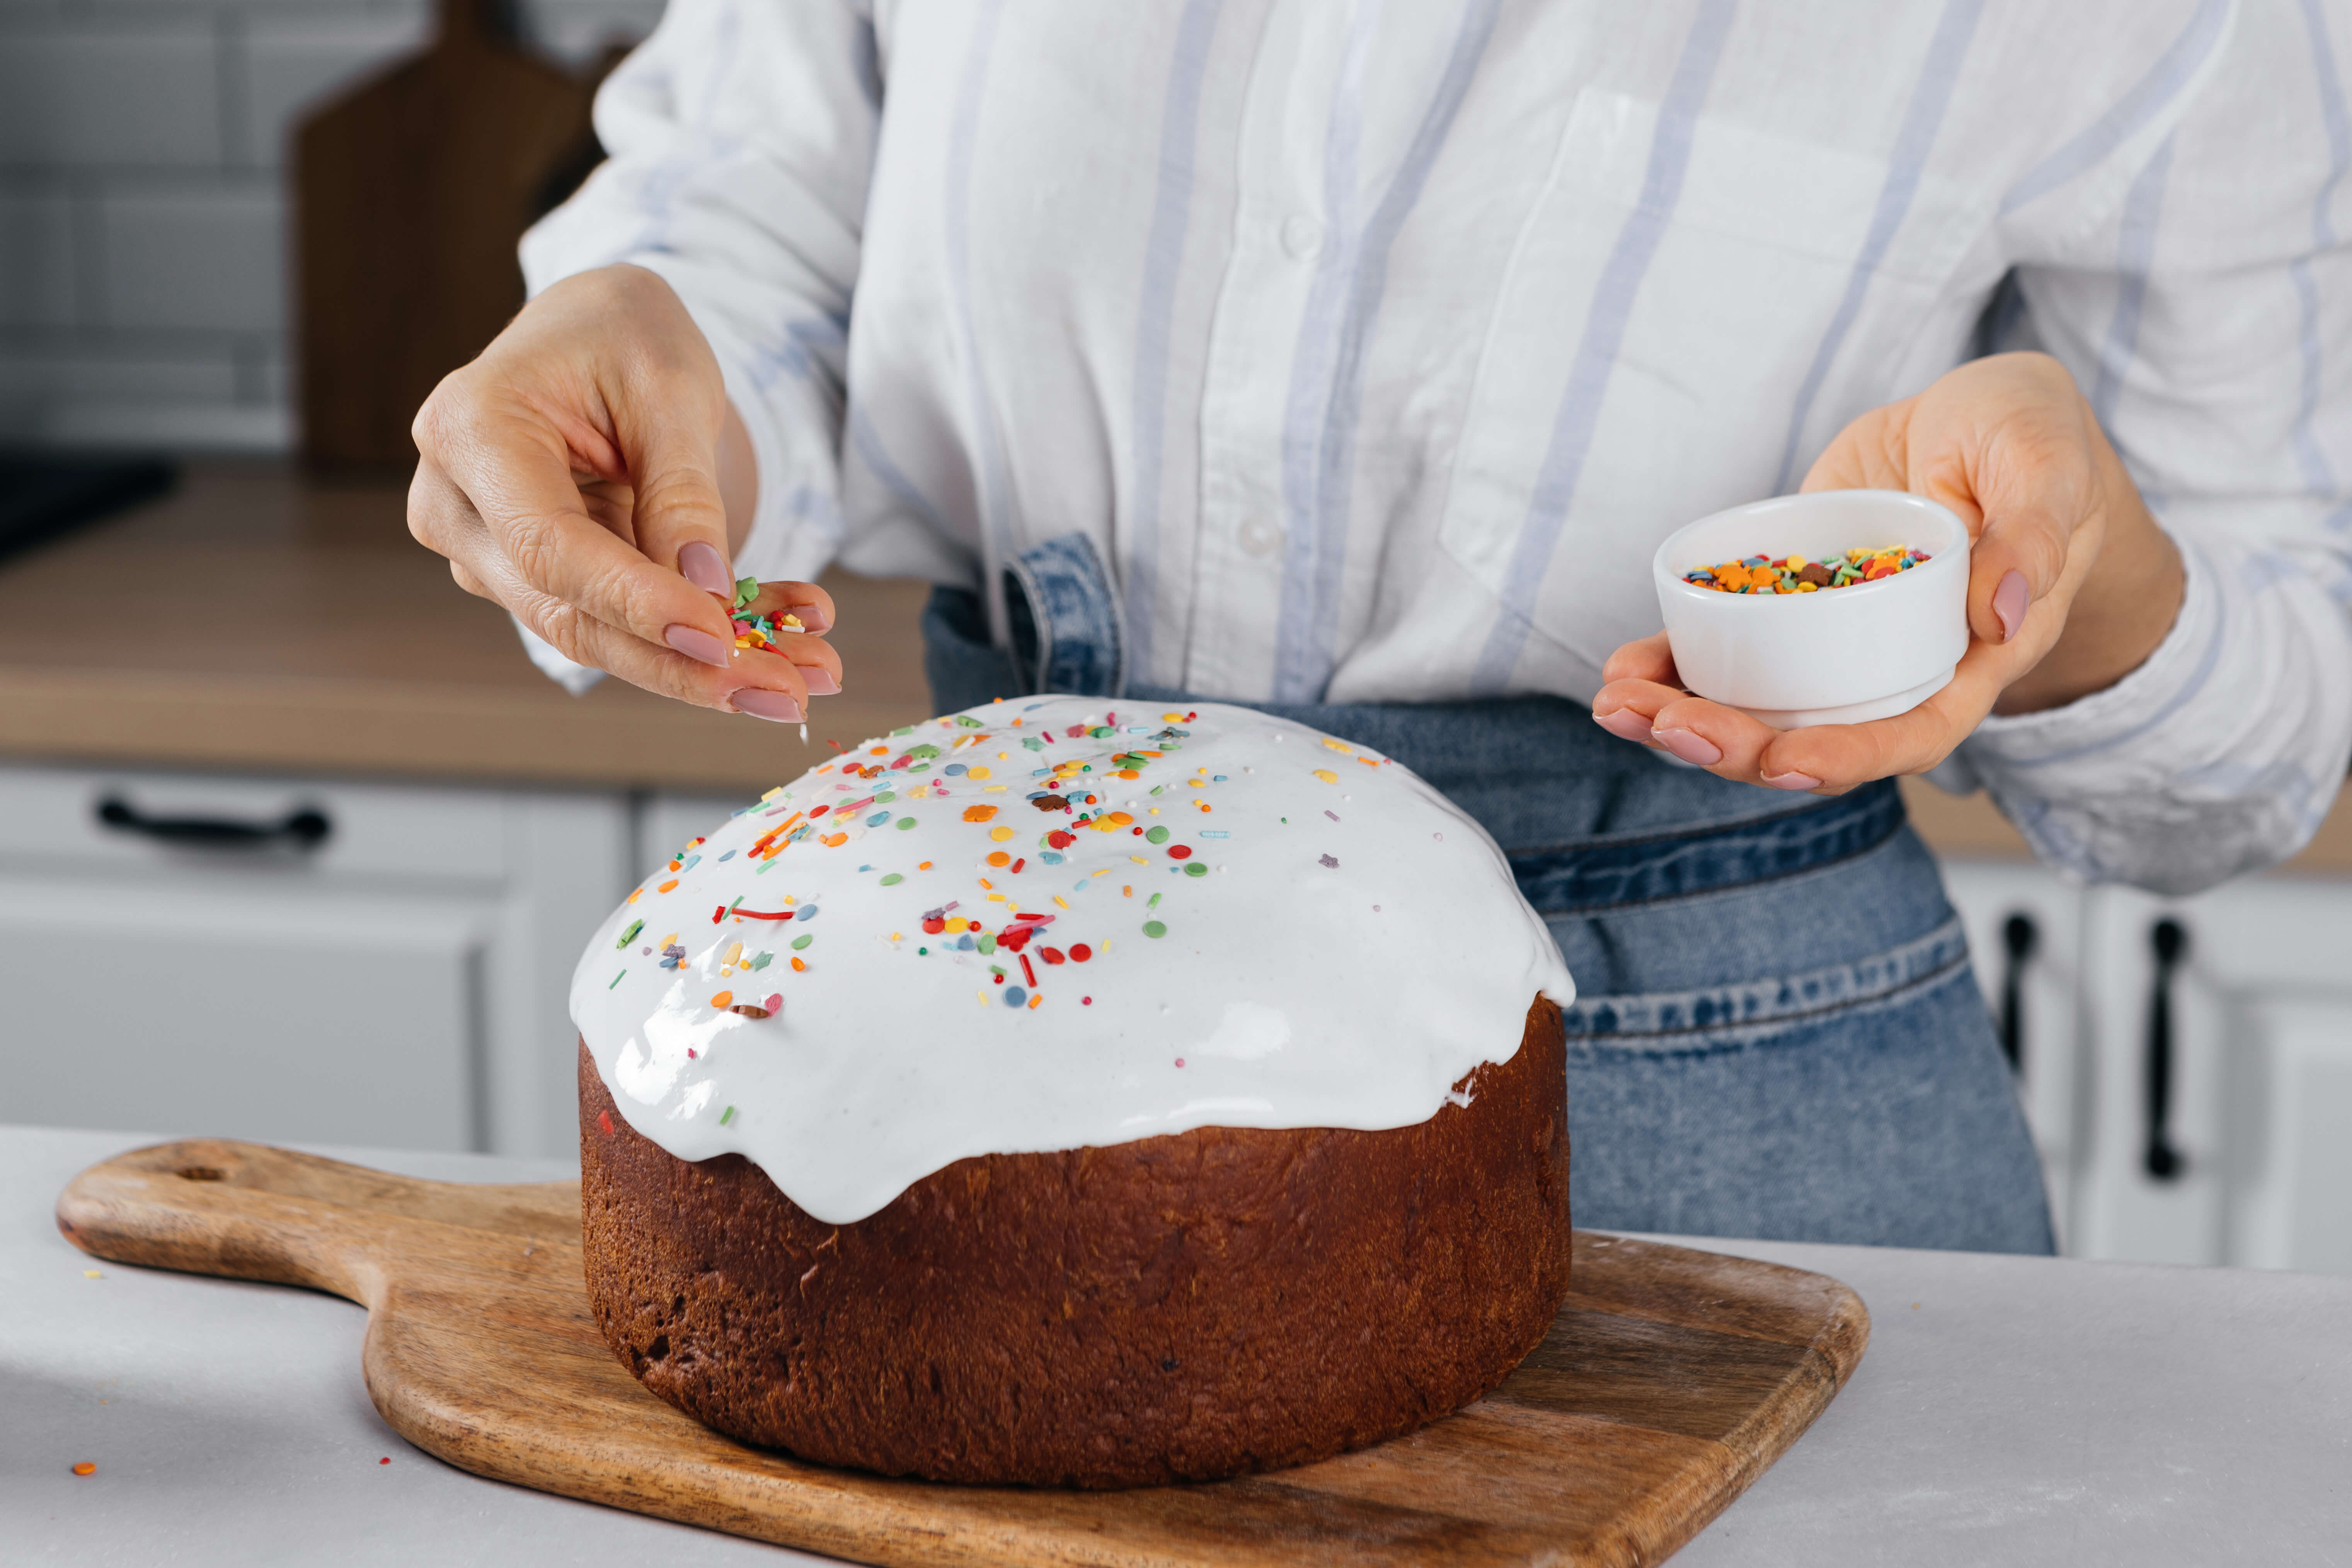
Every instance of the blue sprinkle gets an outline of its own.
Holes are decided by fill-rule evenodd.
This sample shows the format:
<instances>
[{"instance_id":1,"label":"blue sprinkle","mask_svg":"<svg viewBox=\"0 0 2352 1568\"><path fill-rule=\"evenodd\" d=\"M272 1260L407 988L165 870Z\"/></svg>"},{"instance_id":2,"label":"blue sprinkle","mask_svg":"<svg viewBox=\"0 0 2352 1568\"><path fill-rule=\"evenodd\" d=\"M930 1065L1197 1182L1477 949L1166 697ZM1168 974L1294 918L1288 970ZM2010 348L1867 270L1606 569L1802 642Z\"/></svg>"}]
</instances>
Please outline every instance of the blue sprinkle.
<instances>
[{"instance_id":1,"label":"blue sprinkle","mask_svg":"<svg viewBox=\"0 0 2352 1568\"><path fill-rule=\"evenodd\" d=\"M957 763L951 763L945 766L942 771L945 776L964 776L968 770L964 764Z\"/></svg>"},{"instance_id":2,"label":"blue sprinkle","mask_svg":"<svg viewBox=\"0 0 2352 1568\"><path fill-rule=\"evenodd\" d=\"M1200 837L1206 839L1227 839L1230 836L1228 830L1202 830L1199 834Z\"/></svg>"},{"instance_id":3,"label":"blue sprinkle","mask_svg":"<svg viewBox=\"0 0 2352 1568\"><path fill-rule=\"evenodd\" d=\"M800 908L796 913L796 919L803 923L817 917L818 911L817 908L813 906Z\"/></svg>"},{"instance_id":4,"label":"blue sprinkle","mask_svg":"<svg viewBox=\"0 0 2352 1568\"><path fill-rule=\"evenodd\" d=\"M723 863L734 858L738 851L730 850L719 857L719 863Z\"/></svg>"},{"instance_id":5,"label":"blue sprinkle","mask_svg":"<svg viewBox=\"0 0 2352 1568\"><path fill-rule=\"evenodd\" d=\"M1212 775L1212 782L1226 782L1229 775L1219 774Z\"/></svg>"},{"instance_id":6,"label":"blue sprinkle","mask_svg":"<svg viewBox=\"0 0 2352 1568\"><path fill-rule=\"evenodd\" d=\"M1083 879L1074 885L1074 890L1083 892L1090 884L1090 879Z\"/></svg>"},{"instance_id":7,"label":"blue sprinkle","mask_svg":"<svg viewBox=\"0 0 2352 1568\"><path fill-rule=\"evenodd\" d=\"M862 865L858 868L858 871L862 873L869 871L873 869L870 864L866 865Z\"/></svg>"},{"instance_id":8,"label":"blue sprinkle","mask_svg":"<svg viewBox=\"0 0 2352 1568\"><path fill-rule=\"evenodd\" d=\"M961 951L973 951L977 945L974 940L969 933L959 936L955 946Z\"/></svg>"},{"instance_id":9,"label":"blue sprinkle","mask_svg":"<svg viewBox=\"0 0 2352 1568\"><path fill-rule=\"evenodd\" d=\"M1060 852L1048 849L1040 852L1039 858L1044 864L1052 865L1063 864L1066 857Z\"/></svg>"},{"instance_id":10,"label":"blue sprinkle","mask_svg":"<svg viewBox=\"0 0 2352 1568\"><path fill-rule=\"evenodd\" d=\"M1004 1000L1007 1005L1017 1008L1024 1006L1028 994L1023 986L1016 984L1008 984L1004 992Z\"/></svg>"},{"instance_id":11,"label":"blue sprinkle","mask_svg":"<svg viewBox=\"0 0 2352 1568\"><path fill-rule=\"evenodd\" d=\"M681 870L691 870L699 861L701 857L698 854L688 857L683 862L681 867Z\"/></svg>"},{"instance_id":12,"label":"blue sprinkle","mask_svg":"<svg viewBox=\"0 0 2352 1568\"><path fill-rule=\"evenodd\" d=\"M891 816L891 812L886 809L876 813L866 818L866 826L878 826L889 821Z\"/></svg>"},{"instance_id":13,"label":"blue sprinkle","mask_svg":"<svg viewBox=\"0 0 2352 1568\"><path fill-rule=\"evenodd\" d=\"M1040 768L1033 771L1032 777L1043 777L1049 776L1052 771L1050 768Z\"/></svg>"}]
</instances>

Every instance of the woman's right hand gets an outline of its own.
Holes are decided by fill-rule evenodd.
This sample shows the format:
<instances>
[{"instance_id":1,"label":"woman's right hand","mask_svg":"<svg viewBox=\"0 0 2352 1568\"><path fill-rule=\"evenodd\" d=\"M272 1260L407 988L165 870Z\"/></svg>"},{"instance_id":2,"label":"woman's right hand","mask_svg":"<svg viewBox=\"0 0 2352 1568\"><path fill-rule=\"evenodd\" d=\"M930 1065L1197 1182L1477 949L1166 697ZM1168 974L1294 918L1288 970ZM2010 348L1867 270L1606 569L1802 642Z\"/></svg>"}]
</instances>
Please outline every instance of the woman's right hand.
<instances>
[{"instance_id":1,"label":"woman's right hand","mask_svg":"<svg viewBox=\"0 0 2352 1568\"><path fill-rule=\"evenodd\" d=\"M803 719L808 697L840 690L839 656L817 635L781 638L778 654L737 648L728 610L735 588L729 562L750 520L757 479L749 440L726 397L720 370L704 337L667 282L644 268L618 265L564 279L533 300L475 361L442 380L412 426L421 458L408 498L411 533L450 561L453 578L468 592L499 603L567 657L683 701L787 722ZM794 612L812 635L831 629L835 605L814 584L763 584L754 609Z\"/></svg>"}]
</instances>

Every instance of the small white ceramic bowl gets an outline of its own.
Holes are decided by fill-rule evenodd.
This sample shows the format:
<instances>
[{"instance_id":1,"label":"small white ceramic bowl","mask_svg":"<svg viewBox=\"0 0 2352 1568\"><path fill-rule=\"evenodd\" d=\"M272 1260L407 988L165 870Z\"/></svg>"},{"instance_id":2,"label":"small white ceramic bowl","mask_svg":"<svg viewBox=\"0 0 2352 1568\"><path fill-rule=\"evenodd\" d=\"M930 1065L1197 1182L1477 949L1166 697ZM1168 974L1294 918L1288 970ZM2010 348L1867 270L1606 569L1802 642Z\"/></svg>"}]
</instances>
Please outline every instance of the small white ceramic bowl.
<instances>
[{"instance_id":1,"label":"small white ceramic bowl","mask_svg":"<svg viewBox=\"0 0 2352 1568\"><path fill-rule=\"evenodd\" d=\"M1957 515L1931 500L1900 491L1853 489L1782 497L1722 510L1684 527L1663 542L1653 560L1655 586L1676 668L1685 689L1781 729L1866 721L1906 712L1948 684L1970 638L1966 616L1969 535ZM1800 595L1753 595L1727 593L1685 582L1685 572L1756 555L1833 560L1851 548L1882 549L1905 545L1927 554L1927 563L1882 580Z\"/></svg>"}]
</instances>

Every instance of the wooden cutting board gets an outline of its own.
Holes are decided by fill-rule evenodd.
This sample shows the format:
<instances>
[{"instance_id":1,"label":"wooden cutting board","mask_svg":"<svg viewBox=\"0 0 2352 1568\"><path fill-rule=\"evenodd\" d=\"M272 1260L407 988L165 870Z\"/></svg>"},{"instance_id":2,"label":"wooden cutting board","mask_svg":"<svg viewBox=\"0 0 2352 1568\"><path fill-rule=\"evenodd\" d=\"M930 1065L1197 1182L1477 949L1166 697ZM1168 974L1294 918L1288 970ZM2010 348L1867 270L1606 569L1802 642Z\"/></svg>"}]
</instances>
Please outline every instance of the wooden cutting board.
<instances>
[{"instance_id":1,"label":"wooden cutting board","mask_svg":"<svg viewBox=\"0 0 2352 1568\"><path fill-rule=\"evenodd\" d=\"M1704 1526L1802 1433L1854 1369L1868 1340L1868 1313L1851 1289L1822 1275L1672 1247L1578 1232L1571 1295L1546 1342L1493 1395L1418 1434L1316 1465L1235 1481L1118 1493L952 1487L834 1470L740 1446L704 1428L644 1391L604 1347L582 1288L578 1184L476 1185L420 1181L258 1145L192 1140L137 1151L84 1171L59 1197L59 1229L83 1250L117 1261L310 1287L366 1305L365 1380L378 1410L407 1440L455 1466L500 1480L842 1557L885 1564L1625 1564L1658 1563Z\"/></svg>"}]
</instances>

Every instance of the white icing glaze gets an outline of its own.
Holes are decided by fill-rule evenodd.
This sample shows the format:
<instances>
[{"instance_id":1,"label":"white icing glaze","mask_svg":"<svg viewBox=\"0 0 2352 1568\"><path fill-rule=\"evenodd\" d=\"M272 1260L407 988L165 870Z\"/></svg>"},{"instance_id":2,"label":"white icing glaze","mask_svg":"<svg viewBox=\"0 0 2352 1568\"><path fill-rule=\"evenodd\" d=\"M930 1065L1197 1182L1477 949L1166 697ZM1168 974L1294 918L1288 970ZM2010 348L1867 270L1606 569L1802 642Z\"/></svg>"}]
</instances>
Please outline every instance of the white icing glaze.
<instances>
[{"instance_id":1,"label":"white icing glaze","mask_svg":"<svg viewBox=\"0 0 2352 1568\"><path fill-rule=\"evenodd\" d=\"M600 1072L631 1126L682 1160L744 1153L803 1209L829 1224L864 1219L922 1177L966 1155L1102 1146L1206 1125L1389 1129L1426 1121L1469 1070L1516 1053L1534 993L1568 1004L1574 990L1556 947L1486 832L1403 766L1250 710L1208 704L1182 710L1054 696L992 704L866 744L739 813L648 879L593 937L575 974L571 1010ZM1052 916L1013 950L981 951L981 932L925 931L925 912L946 908L944 919L977 918L992 942L1023 913ZM1075 772L1065 811L1034 804L1056 764ZM732 1011L773 996L782 1006L764 1018ZM1147 752L1129 779L1112 759ZM883 770L872 778L843 776L850 763ZM683 956L660 967L672 934ZM721 910L794 914L785 921Z\"/></svg>"}]
</instances>

